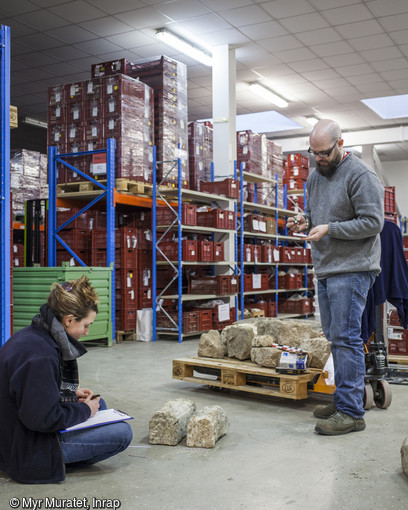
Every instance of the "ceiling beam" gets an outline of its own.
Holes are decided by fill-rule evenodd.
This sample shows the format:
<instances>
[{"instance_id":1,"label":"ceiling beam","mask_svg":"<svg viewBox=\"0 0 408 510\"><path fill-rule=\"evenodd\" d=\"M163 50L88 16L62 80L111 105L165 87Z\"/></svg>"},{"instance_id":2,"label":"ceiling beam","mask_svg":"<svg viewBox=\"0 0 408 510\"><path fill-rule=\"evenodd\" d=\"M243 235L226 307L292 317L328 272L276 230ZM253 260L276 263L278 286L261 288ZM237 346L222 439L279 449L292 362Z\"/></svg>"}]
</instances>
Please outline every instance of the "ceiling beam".
<instances>
[{"instance_id":1,"label":"ceiling beam","mask_svg":"<svg viewBox=\"0 0 408 510\"><path fill-rule=\"evenodd\" d=\"M408 141L408 126L398 126L394 127L373 129L349 132L343 132L344 145L348 147L352 146L380 144L397 143ZM309 137L307 135L298 137L274 139L274 142L282 146L283 152L296 152L308 150L309 145Z\"/></svg>"}]
</instances>

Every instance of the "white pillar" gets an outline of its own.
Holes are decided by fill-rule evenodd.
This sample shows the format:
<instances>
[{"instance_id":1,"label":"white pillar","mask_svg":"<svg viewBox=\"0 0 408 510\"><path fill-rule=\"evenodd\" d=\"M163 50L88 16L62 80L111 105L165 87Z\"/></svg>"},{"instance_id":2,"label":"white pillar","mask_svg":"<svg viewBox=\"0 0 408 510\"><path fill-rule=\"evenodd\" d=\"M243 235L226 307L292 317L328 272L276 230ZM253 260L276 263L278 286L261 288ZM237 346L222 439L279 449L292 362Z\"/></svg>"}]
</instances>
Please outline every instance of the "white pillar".
<instances>
[{"instance_id":1,"label":"white pillar","mask_svg":"<svg viewBox=\"0 0 408 510\"><path fill-rule=\"evenodd\" d=\"M213 52L212 84L213 96L213 124L214 128L213 137L213 154L215 179L233 175L234 163L236 159L236 75L235 49L230 48L228 44L214 47Z\"/></svg>"}]
</instances>

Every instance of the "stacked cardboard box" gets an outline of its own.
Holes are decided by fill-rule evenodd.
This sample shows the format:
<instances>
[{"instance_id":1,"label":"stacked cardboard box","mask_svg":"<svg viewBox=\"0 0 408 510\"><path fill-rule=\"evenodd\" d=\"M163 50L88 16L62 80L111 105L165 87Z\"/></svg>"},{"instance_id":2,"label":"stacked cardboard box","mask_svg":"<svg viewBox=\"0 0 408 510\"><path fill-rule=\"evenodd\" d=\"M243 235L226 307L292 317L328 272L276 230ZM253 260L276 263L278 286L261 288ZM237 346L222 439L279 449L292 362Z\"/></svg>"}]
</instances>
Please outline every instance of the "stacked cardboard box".
<instances>
[{"instance_id":1,"label":"stacked cardboard box","mask_svg":"<svg viewBox=\"0 0 408 510\"><path fill-rule=\"evenodd\" d=\"M189 188L188 159L188 128L187 105L187 70L186 65L164 56L157 60L131 65L130 76L137 78L151 87L154 91L155 133L155 141L157 148L157 161L163 162L158 168L158 180L164 179L165 183L177 186L178 167L170 162L180 155L182 157L181 170L182 187ZM181 149L181 153L176 149Z\"/></svg>"}]
</instances>

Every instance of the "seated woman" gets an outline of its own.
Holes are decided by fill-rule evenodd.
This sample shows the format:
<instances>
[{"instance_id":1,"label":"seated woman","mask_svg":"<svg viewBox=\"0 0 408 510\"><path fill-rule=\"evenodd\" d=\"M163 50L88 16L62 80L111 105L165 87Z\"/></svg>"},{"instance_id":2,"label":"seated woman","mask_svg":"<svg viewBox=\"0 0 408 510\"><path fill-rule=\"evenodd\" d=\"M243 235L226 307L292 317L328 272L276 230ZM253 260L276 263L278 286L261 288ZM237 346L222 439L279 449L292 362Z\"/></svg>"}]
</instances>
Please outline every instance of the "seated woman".
<instances>
[{"instance_id":1,"label":"seated woman","mask_svg":"<svg viewBox=\"0 0 408 510\"><path fill-rule=\"evenodd\" d=\"M64 433L60 431L86 420L95 414L98 409L106 409L106 404L89 389L79 387L77 359L88 351L78 339L86 335L97 314L98 297L87 277L83 276L77 280L52 285L47 304L41 306L40 313L33 318L31 325L15 333L0 350L0 469L16 481L22 483L56 483L65 479L65 465L80 463L94 464L126 449L132 440L132 431L128 423L122 422Z\"/></svg>"}]
</instances>

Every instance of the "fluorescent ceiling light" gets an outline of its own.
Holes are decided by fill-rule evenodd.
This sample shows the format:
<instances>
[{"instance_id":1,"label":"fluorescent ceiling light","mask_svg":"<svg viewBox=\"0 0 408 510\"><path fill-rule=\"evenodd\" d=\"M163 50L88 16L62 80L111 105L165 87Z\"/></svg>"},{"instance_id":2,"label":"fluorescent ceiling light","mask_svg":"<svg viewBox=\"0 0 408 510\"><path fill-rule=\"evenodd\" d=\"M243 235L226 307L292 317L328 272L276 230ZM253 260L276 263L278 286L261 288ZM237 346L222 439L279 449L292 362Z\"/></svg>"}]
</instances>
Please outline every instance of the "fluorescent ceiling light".
<instances>
[{"instance_id":1,"label":"fluorescent ceiling light","mask_svg":"<svg viewBox=\"0 0 408 510\"><path fill-rule=\"evenodd\" d=\"M279 96L274 93L269 89L259 83L255 82L249 84L250 90L259 96L267 100L276 106L283 108L288 107L288 102Z\"/></svg>"},{"instance_id":2,"label":"fluorescent ceiling light","mask_svg":"<svg viewBox=\"0 0 408 510\"><path fill-rule=\"evenodd\" d=\"M283 115L275 111L266 111L257 113L240 115L236 116L236 131L250 130L255 133L271 133L303 128L303 126L299 125ZM212 121L212 119L203 119L197 122Z\"/></svg>"},{"instance_id":3,"label":"fluorescent ceiling light","mask_svg":"<svg viewBox=\"0 0 408 510\"><path fill-rule=\"evenodd\" d=\"M47 122L42 121L38 119L30 117L25 117L22 119L25 124L33 125L34 126L43 128L47 129L48 127Z\"/></svg>"},{"instance_id":4,"label":"fluorescent ceiling light","mask_svg":"<svg viewBox=\"0 0 408 510\"><path fill-rule=\"evenodd\" d=\"M397 118L408 117L408 94L402 94L404 95L399 95L382 97L366 99L362 99L361 101L383 119L392 119Z\"/></svg>"},{"instance_id":5,"label":"fluorescent ceiling light","mask_svg":"<svg viewBox=\"0 0 408 510\"><path fill-rule=\"evenodd\" d=\"M309 125L313 126L317 123L319 119L317 117L311 116L310 117L306 117L306 121Z\"/></svg>"},{"instance_id":6,"label":"fluorescent ceiling light","mask_svg":"<svg viewBox=\"0 0 408 510\"><path fill-rule=\"evenodd\" d=\"M161 41L170 46L180 51L190 57L208 66L212 67L212 56L206 53L202 50L195 46L191 43L162 28L156 31L156 35Z\"/></svg>"}]
</instances>

